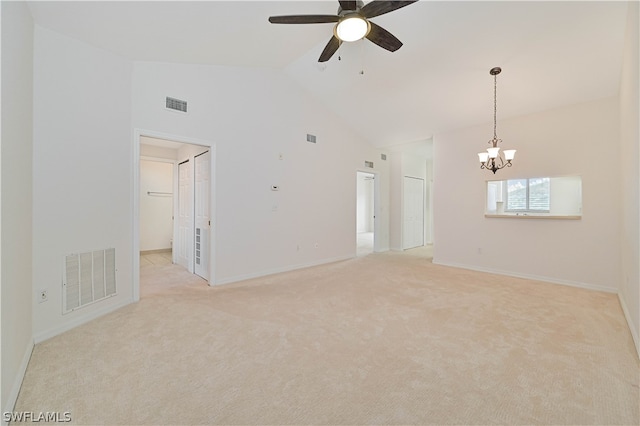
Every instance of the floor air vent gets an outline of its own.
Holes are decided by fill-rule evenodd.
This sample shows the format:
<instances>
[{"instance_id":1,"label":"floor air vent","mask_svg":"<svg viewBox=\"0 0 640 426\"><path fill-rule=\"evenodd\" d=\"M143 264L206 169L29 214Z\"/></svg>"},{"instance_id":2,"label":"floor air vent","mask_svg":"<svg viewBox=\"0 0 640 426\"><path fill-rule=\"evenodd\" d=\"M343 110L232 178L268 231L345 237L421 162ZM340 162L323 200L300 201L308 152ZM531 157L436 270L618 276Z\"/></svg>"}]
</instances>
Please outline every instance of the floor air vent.
<instances>
[{"instance_id":1,"label":"floor air vent","mask_svg":"<svg viewBox=\"0 0 640 426\"><path fill-rule=\"evenodd\" d=\"M63 313L67 313L79 308L106 298L116 294L115 271L115 248L110 248L103 250L81 253L76 253L65 256L65 265L63 281Z\"/></svg>"}]
</instances>

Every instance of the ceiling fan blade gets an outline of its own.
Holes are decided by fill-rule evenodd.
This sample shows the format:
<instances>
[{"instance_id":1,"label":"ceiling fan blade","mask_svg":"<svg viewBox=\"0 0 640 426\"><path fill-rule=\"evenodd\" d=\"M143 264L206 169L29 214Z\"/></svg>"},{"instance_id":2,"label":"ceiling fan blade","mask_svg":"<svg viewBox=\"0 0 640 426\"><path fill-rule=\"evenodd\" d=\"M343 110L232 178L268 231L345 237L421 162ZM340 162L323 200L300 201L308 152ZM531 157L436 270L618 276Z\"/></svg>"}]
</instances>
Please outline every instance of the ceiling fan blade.
<instances>
[{"instance_id":1,"label":"ceiling fan blade","mask_svg":"<svg viewBox=\"0 0 640 426\"><path fill-rule=\"evenodd\" d=\"M325 62L329 60L338 49L342 42L334 35L327 44L324 49L319 58L318 62Z\"/></svg>"},{"instance_id":2,"label":"ceiling fan blade","mask_svg":"<svg viewBox=\"0 0 640 426\"><path fill-rule=\"evenodd\" d=\"M389 51L394 52L400 48L403 44L402 42L389 32L383 28L373 22L369 21L371 28L370 32L366 36L367 39L381 47Z\"/></svg>"},{"instance_id":3,"label":"ceiling fan blade","mask_svg":"<svg viewBox=\"0 0 640 426\"><path fill-rule=\"evenodd\" d=\"M401 8L409 5L416 2L418 0L404 1L382 1L374 0L362 7L360 13L366 18L371 18L382 15Z\"/></svg>"},{"instance_id":4,"label":"ceiling fan blade","mask_svg":"<svg viewBox=\"0 0 640 426\"><path fill-rule=\"evenodd\" d=\"M270 23L279 24L304 24L327 23L334 23L339 21L340 17L336 15L288 15L286 16L272 16L268 18Z\"/></svg>"},{"instance_id":5,"label":"ceiling fan blade","mask_svg":"<svg viewBox=\"0 0 640 426\"><path fill-rule=\"evenodd\" d=\"M351 1L347 0L339 0L340 5L343 11L344 10L351 11L355 11L357 8L357 2L354 0Z\"/></svg>"}]
</instances>

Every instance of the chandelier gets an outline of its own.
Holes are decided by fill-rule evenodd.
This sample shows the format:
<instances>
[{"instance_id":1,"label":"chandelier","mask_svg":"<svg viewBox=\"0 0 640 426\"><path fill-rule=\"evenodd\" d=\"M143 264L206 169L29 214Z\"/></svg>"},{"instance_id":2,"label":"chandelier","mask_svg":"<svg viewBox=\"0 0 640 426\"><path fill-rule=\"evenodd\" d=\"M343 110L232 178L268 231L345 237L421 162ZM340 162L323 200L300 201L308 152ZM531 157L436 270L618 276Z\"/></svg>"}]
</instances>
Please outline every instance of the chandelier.
<instances>
[{"instance_id":1,"label":"chandelier","mask_svg":"<svg viewBox=\"0 0 640 426\"><path fill-rule=\"evenodd\" d=\"M481 164L481 169L486 169L491 171L495 174L497 170L499 170L505 167L511 167L516 151L517 150L504 150L504 159L500 152L500 147L496 146L503 140L497 138L496 128L497 126L497 95L497 76L501 71L501 67L495 67L490 70L490 75L494 75L494 132L493 139L488 142L492 146L486 150L487 152L478 153L479 160Z\"/></svg>"}]
</instances>

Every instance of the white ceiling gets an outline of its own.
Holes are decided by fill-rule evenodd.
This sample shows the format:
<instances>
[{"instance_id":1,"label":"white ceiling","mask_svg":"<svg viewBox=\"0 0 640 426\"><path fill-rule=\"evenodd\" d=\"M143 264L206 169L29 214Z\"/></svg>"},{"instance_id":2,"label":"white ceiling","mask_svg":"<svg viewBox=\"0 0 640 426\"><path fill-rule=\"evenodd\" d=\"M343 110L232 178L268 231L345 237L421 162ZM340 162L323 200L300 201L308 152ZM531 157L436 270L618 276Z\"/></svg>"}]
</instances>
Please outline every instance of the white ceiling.
<instances>
[{"instance_id":1,"label":"white ceiling","mask_svg":"<svg viewBox=\"0 0 640 426\"><path fill-rule=\"evenodd\" d=\"M316 61L332 33L332 24L296 25L272 25L266 19L272 15L305 14L336 14L338 2L332 1L262 1L60 2L50 1L29 3L36 24L135 60L257 67L281 68L292 77L292 84L298 84L352 125L354 130L378 146L401 144L427 139L437 132L493 121L493 79L487 72L496 65L504 70L498 77L498 119L616 95L619 87L627 6L626 2L595 1L545 2L422 1L371 20L396 35L405 45L392 54L366 40L342 45L339 53L323 66Z\"/></svg>"}]
</instances>

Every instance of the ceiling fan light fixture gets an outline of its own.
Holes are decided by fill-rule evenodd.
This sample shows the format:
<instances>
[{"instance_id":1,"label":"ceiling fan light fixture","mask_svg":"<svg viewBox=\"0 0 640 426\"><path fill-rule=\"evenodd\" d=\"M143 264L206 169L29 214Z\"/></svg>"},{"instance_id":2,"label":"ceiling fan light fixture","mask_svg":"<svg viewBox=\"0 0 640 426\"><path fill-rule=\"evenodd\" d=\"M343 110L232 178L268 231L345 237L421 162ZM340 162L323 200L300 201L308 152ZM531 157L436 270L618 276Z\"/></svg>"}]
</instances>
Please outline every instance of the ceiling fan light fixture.
<instances>
[{"instance_id":1,"label":"ceiling fan light fixture","mask_svg":"<svg viewBox=\"0 0 640 426\"><path fill-rule=\"evenodd\" d=\"M370 26L367 20L357 15L355 16L347 16L339 21L335 28L335 36L344 42L350 42L359 40L365 37L368 33L370 29Z\"/></svg>"}]
</instances>

